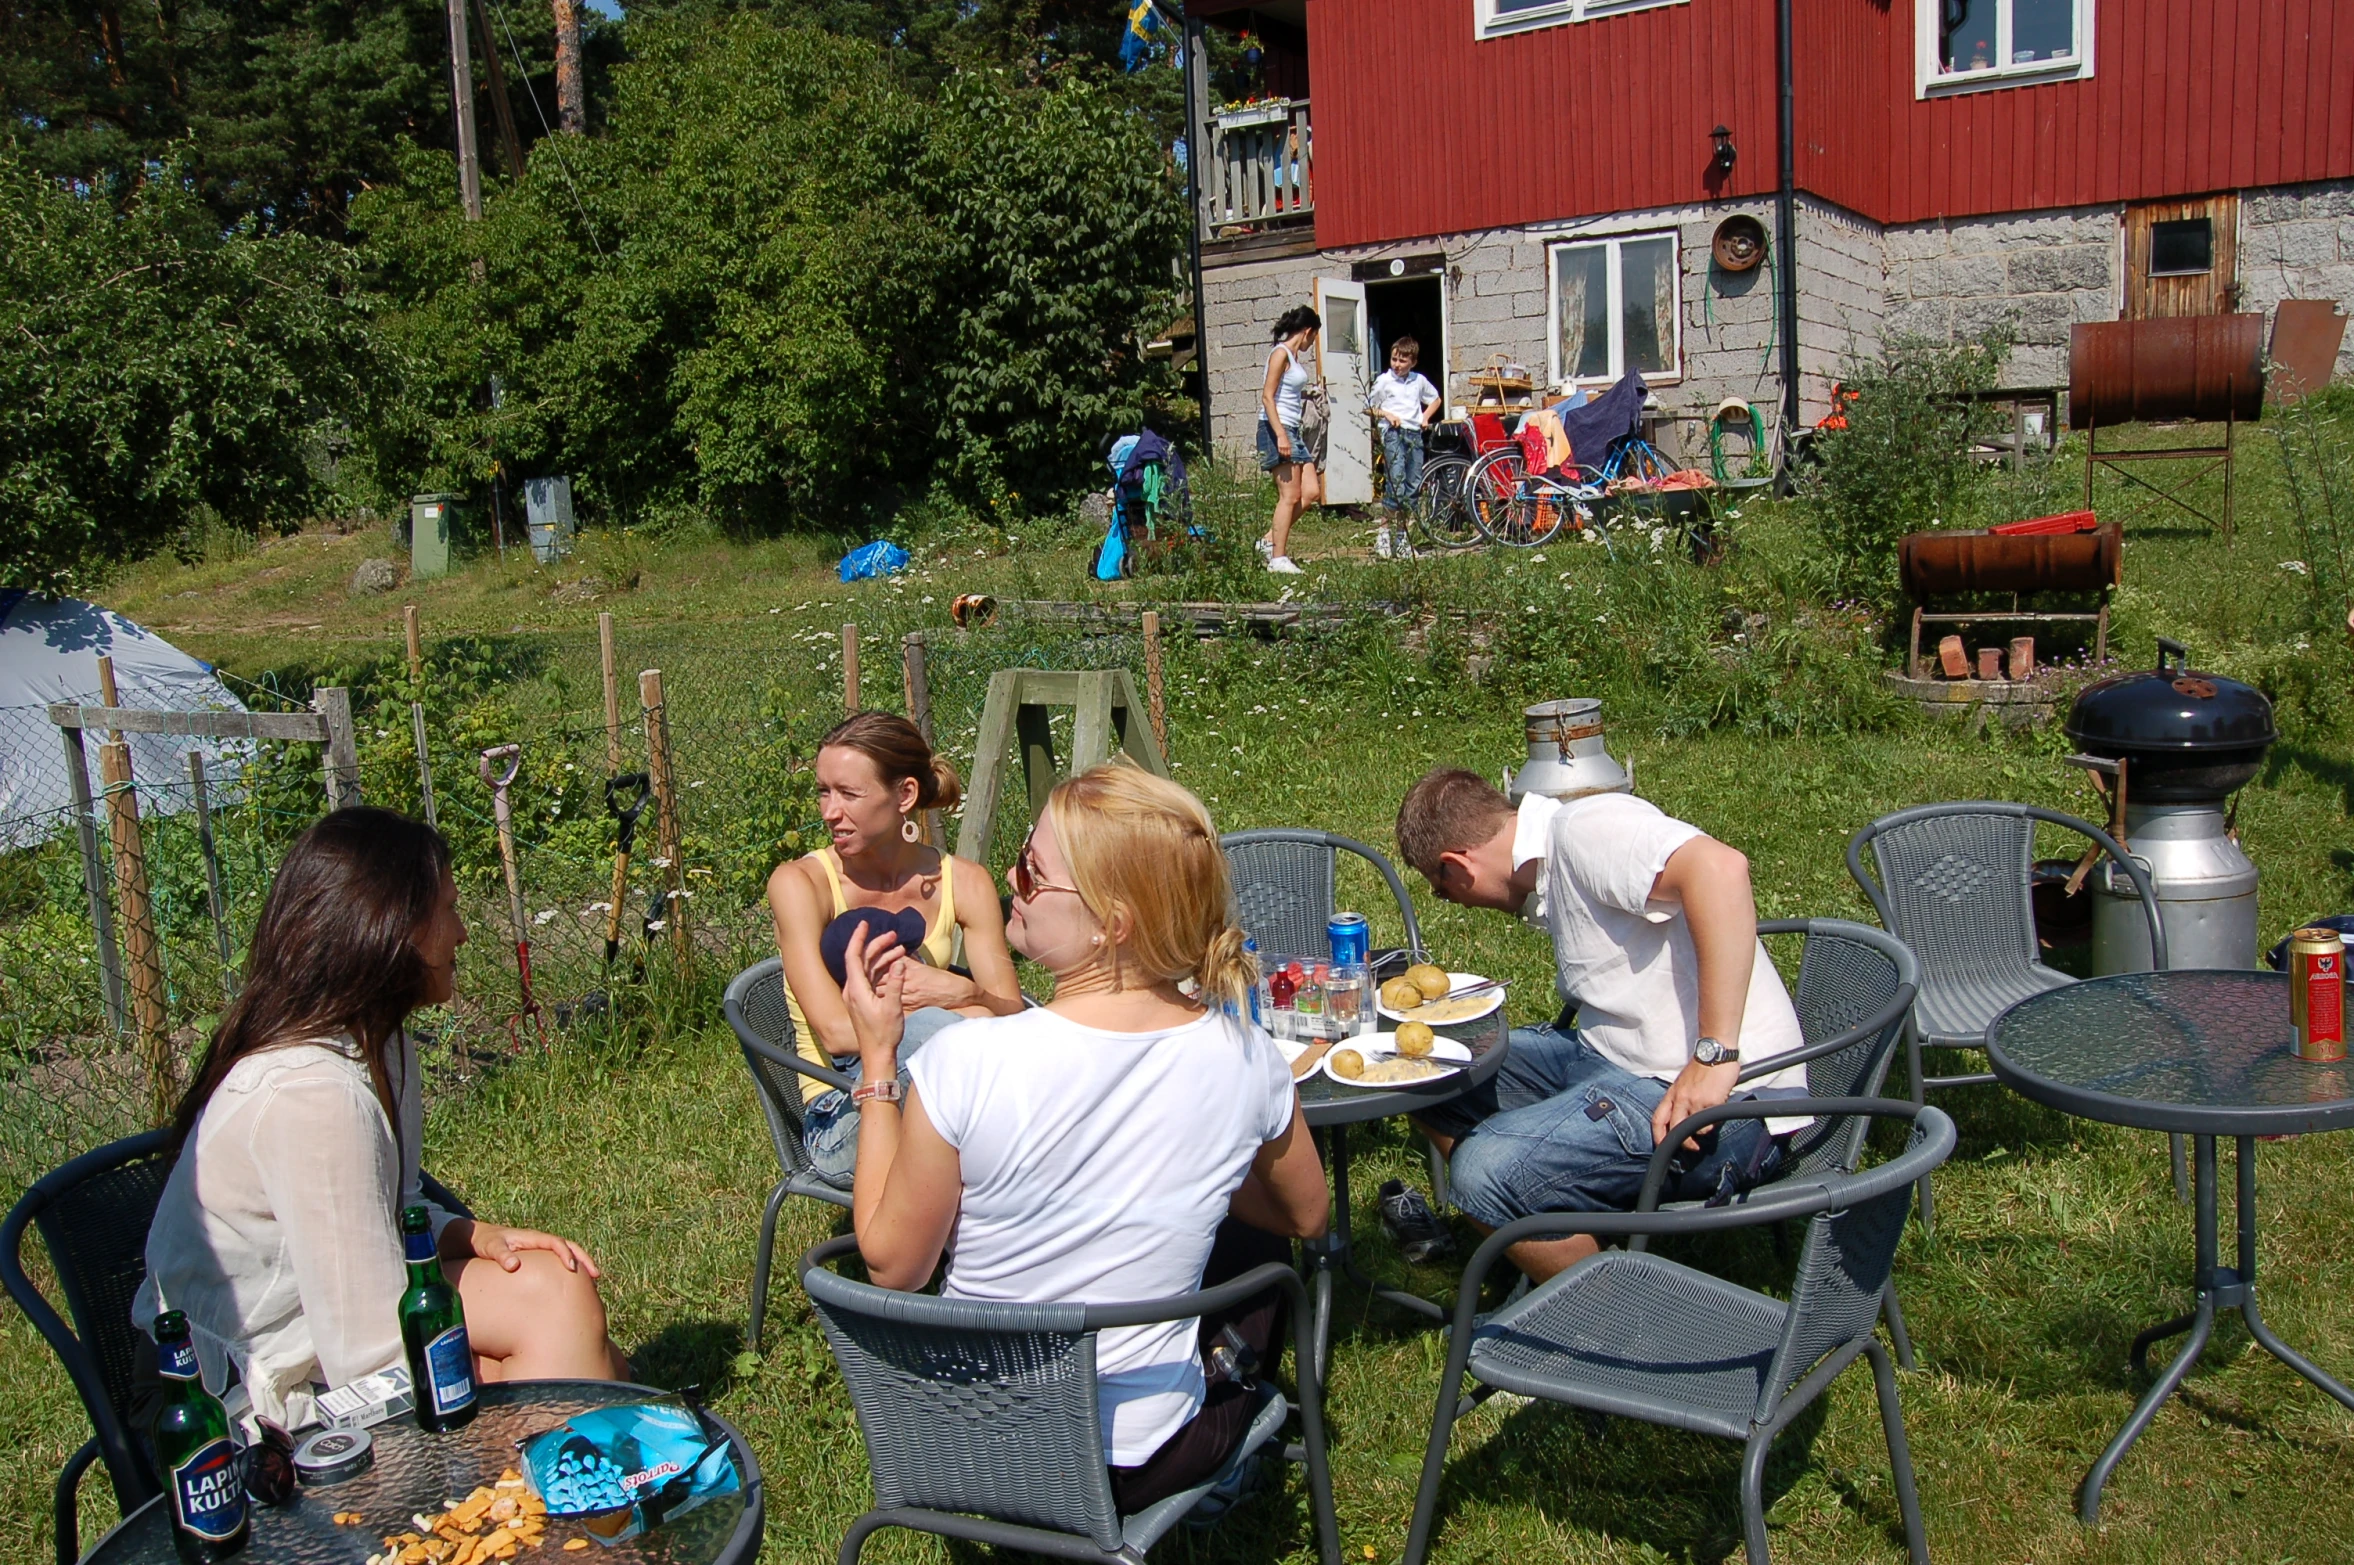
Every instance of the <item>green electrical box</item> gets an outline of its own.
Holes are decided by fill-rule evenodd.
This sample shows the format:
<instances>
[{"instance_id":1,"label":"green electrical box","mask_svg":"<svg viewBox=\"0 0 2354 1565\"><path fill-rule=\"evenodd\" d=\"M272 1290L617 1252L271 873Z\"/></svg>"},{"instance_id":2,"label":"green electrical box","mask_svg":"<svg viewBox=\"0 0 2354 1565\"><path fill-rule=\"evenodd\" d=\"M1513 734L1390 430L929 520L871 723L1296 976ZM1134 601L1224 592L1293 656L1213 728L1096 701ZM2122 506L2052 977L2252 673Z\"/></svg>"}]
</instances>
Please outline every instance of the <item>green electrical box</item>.
<instances>
[{"instance_id":1,"label":"green electrical box","mask_svg":"<svg viewBox=\"0 0 2354 1565\"><path fill-rule=\"evenodd\" d=\"M461 495L436 493L413 496L410 503L411 576L416 580L446 576L452 564L452 539Z\"/></svg>"}]
</instances>

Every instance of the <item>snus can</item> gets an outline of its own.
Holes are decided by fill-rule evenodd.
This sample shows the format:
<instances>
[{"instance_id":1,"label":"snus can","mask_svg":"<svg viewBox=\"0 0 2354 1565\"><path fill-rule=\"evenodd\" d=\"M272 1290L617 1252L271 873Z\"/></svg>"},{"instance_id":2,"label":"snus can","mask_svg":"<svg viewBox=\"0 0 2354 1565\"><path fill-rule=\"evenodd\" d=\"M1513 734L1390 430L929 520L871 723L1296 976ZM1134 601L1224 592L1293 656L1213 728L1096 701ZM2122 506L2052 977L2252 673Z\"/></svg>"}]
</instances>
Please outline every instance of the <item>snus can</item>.
<instances>
[{"instance_id":1,"label":"snus can","mask_svg":"<svg viewBox=\"0 0 2354 1565\"><path fill-rule=\"evenodd\" d=\"M427 1344L425 1354L431 1381L429 1391L435 1411L444 1414L456 1412L471 1404L475 1397L469 1339L464 1324L447 1329Z\"/></svg>"},{"instance_id":2,"label":"snus can","mask_svg":"<svg viewBox=\"0 0 2354 1565\"><path fill-rule=\"evenodd\" d=\"M1328 919L1327 931L1332 963L1337 964L1360 964L1367 961L1369 949L1369 923L1362 914L1351 912L1337 912Z\"/></svg>"},{"instance_id":3,"label":"snus can","mask_svg":"<svg viewBox=\"0 0 2354 1565\"><path fill-rule=\"evenodd\" d=\"M2344 1002L2346 952L2341 934L2325 927L2296 930L2289 941L2287 957L2291 1010L2297 1056L2304 1061L2320 1063L2340 1061L2346 1057Z\"/></svg>"}]
</instances>

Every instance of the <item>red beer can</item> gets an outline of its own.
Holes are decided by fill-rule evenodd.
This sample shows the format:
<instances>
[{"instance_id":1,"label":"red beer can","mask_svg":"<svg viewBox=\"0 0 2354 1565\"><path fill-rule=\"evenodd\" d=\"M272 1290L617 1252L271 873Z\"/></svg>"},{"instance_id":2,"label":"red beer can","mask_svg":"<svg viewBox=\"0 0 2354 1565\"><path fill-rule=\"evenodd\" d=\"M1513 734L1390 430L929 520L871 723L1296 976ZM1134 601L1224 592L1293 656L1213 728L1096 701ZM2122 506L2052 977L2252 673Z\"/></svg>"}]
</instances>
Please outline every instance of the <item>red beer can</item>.
<instances>
[{"instance_id":1,"label":"red beer can","mask_svg":"<svg viewBox=\"0 0 2354 1565\"><path fill-rule=\"evenodd\" d=\"M2287 956L2292 1018L2298 1058L2311 1062L2333 1062L2345 1059L2344 993L2346 952L2341 934L2325 927L2296 930L2289 939Z\"/></svg>"}]
</instances>

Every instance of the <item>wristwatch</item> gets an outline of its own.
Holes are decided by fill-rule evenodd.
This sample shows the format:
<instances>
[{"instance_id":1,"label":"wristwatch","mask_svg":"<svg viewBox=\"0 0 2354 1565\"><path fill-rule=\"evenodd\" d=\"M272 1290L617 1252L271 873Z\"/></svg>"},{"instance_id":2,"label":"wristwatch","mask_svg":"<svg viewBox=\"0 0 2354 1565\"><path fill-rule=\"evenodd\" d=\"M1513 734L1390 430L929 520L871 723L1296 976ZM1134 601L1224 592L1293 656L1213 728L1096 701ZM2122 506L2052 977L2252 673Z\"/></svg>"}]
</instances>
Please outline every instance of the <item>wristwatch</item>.
<instances>
[{"instance_id":1,"label":"wristwatch","mask_svg":"<svg viewBox=\"0 0 2354 1565\"><path fill-rule=\"evenodd\" d=\"M1695 1062L1711 1067L1724 1063L1739 1063L1739 1053L1737 1049L1726 1045L1716 1038L1703 1036L1696 1042L1692 1057Z\"/></svg>"},{"instance_id":2,"label":"wristwatch","mask_svg":"<svg viewBox=\"0 0 2354 1565\"><path fill-rule=\"evenodd\" d=\"M902 1099L901 1083L893 1076L879 1081L864 1083L854 1088L851 1094L851 1102L855 1107L869 1101L897 1103Z\"/></svg>"}]
</instances>

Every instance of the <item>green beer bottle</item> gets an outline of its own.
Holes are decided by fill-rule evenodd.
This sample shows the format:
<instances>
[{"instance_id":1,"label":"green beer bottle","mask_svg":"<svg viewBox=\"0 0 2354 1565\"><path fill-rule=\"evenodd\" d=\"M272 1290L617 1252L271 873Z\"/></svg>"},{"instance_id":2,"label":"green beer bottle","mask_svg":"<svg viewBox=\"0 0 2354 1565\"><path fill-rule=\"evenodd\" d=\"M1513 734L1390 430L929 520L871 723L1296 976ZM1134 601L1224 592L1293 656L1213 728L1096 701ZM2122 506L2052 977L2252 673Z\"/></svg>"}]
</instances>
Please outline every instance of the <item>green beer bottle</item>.
<instances>
[{"instance_id":1,"label":"green beer bottle","mask_svg":"<svg viewBox=\"0 0 2354 1565\"><path fill-rule=\"evenodd\" d=\"M426 1208L414 1204L403 1211L401 1220L409 1285L399 1301L398 1316L413 1388L416 1420L420 1428L432 1433L458 1428L471 1421L477 1411L471 1352L461 1300L442 1274Z\"/></svg>"},{"instance_id":2,"label":"green beer bottle","mask_svg":"<svg viewBox=\"0 0 2354 1565\"><path fill-rule=\"evenodd\" d=\"M240 1451L232 1438L224 1406L204 1389L186 1315L169 1309L157 1316L153 1326L164 1396L153 1427L153 1444L164 1477L177 1549L184 1559L203 1565L232 1556L245 1548L250 1532Z\"/></svg>"}]
</instances>

